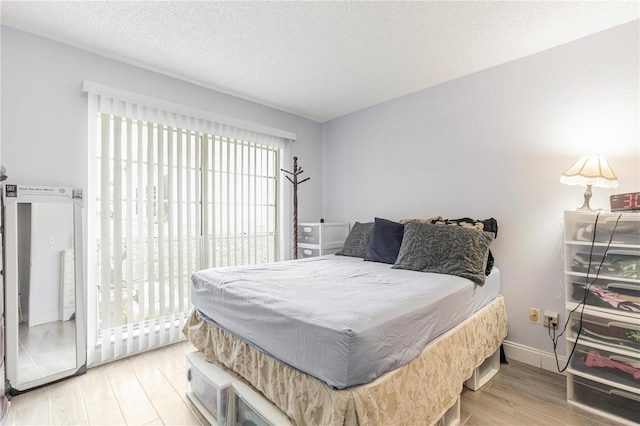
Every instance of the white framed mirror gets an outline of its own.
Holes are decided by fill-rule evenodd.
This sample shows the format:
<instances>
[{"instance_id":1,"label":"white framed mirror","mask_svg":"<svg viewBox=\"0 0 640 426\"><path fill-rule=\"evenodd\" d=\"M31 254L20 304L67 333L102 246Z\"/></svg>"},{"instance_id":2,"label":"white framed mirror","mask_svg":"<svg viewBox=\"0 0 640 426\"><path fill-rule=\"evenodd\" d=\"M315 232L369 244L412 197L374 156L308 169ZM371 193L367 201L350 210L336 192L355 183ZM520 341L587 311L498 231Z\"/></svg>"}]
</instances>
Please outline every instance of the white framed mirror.
<instances>
[{"instance_id":1,"label":"white framed mirror","mask_svg":"<svg viewBox=\"0 0 640 426\"><path fill-rule=\"evenodd\" d=\"M5 184L3 194L4 222L4 251L5 255L4 276L5 281L6 371L10 394L15 394L59 380L86 372L86 308L84 278L82 198L79 191L63 187L30 186Z\"/></svg>"}]
</instances>

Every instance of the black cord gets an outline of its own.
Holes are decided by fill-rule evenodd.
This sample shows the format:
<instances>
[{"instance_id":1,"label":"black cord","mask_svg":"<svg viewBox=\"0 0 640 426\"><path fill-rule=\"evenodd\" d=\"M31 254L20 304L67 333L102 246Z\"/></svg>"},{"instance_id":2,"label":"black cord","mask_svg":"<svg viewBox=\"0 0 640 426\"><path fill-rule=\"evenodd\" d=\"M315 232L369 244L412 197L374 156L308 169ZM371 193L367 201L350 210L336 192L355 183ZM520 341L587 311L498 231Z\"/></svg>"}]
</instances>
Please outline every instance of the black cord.
<instances>
[{"instance_id":1,"label":"black cord","mask_svg":"<svg viewBox=\"0 0 640 426\"><path fill-rule=\"evenodd\" d=\"M552 341L554 354L558 371L561 373L567 369L577 346L578 340L583 328L583 318L586 302L591 286L598 280L601 269L607 255L620 219L622 218L622 213L619 214L613 228L608 242L597 269L595 276L591 282L589 282L589 275L591 270L593 254L595 243L598 220L600 215L600 211L598 211L595 219L592 238L590 248L586 274L585 279L585 286L582 300L571 310L567 316L562 332L556 336L555 327L549 327L548 334ZM573 314L579 308L581 308L578 328L573 345L565 365L561 370L558 358L557 351L558 340L565 332Z\"/></svg>"}]
</instances>

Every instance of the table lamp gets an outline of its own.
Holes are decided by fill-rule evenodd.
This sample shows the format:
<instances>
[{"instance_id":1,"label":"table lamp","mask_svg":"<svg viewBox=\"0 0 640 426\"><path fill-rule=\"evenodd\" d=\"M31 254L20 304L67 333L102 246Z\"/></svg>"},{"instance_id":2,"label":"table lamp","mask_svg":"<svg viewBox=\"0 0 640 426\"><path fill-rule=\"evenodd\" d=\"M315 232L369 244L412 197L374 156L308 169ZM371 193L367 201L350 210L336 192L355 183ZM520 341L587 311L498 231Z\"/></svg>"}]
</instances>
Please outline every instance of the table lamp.
<instances>
[{"instance_id":1,"label":"table lamp","mask_svg":"<svg viewBox=\"0 0 640 426\"><path fill-rule=\"evenodd\" d=\"M584 194L584 204L575 210L580 211L594 211L589 204L592 194L591 190L592 186L607 188L616 188L619 184L616 176L603 156L594 154L590 154L583 157L561 175L560 182L565 184L586 186L586 190Z\"/></svg>"}]
</instances>

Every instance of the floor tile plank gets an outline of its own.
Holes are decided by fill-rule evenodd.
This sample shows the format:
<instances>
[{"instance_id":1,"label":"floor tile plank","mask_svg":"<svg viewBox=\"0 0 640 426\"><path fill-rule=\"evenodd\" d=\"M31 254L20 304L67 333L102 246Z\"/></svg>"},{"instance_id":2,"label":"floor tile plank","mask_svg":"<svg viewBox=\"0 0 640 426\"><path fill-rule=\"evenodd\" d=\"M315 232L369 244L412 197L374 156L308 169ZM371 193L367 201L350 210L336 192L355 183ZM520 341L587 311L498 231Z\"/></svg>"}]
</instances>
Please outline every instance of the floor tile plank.
<instances>
[{"instance_id":1,"label":"floor tile plank","mask_svg":"<svg viewBox=\"0 0 640 426\"><path fill-rule=\"evenodd\" d=\"M81 386L79 380L64 380L50 386L51 420L53 424L60 425L79 425L88 423L88 419Z\"/></svg>"},{"instance_id":2,"label":"floor tile plank","mask_svg":"<svg viewBox=\"0 0 640 426\"><path fill-rule=\"evenodd\" d=\"M161 419L165 425L201 426L201 424L197 417L194 415L177 393L173 392L160 397L152 401Z\"/></svg>"},{"instance_id":3,"label":"floor tile plank","mask_svg":"<svg viewBox=\"0 0 640 426\"><path fill-rule=\"evenodd\" d=\"M126 425L125 421L116 398L113 396L88 405L87 406L87 413L90 425Z\"/></svg>"},{"instance_id":4,"label":"floor tile plank","mask_svg":"<svg viewBox=\"0 0 640 426\"><path fill-rule=\"evenodd\" d=\"M134 366L135 375L148 396L151 400L175 391L175 390L159 368L154 363L142 362L135 363L135 362L131 364Z\"/></svg>"},{"instance_id":5,"label":"floor tile plank","mask_svg":"<svg viewBox=\"0 0 640 426\"><path fill-rule=\"evenodd\" d=\"M113 385L115 395L124 417L127 424L144 424L151 421L159 416L138 380L134 377L117 383Z\"/></svg>"},{"instance_id":6,"label":"floor tile plank","mask_svg":"<svg viewBox=\"0 0 640 426\"><path fill-rule=\"evenodd\" d=\"M85 402L88 405L94 404L101 401L109 399L114 397L111 383L108 377L106 364L93 368L89 369L87 373L77 378L80 384Z\"/></svg>"},{"instance_id":7,"label":"floor tile plank","mask_svg":"<svg viewBox=\"0 0 640 426\"><path fill-rule=\"evenodd\" d=\"M51 424L51 412L49 392L49 388L47 387L30 391L13 398L10 410L14 410L15 425L36 425L40 424L45 425Z\"/></svg>"}]
</instances>

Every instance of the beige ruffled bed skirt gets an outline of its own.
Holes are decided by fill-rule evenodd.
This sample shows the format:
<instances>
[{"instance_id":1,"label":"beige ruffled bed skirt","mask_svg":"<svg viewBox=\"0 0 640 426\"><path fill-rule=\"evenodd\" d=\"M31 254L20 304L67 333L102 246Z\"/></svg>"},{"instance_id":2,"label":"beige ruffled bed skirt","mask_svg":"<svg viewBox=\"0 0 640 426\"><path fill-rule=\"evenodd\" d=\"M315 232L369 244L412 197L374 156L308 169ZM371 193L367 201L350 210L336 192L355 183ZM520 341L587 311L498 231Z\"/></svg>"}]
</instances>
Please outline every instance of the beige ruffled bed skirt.
<instances>
[{"instance_id":1,"label":"beige ruffled bed skirt","mask_svg":"<svg viewBox=\"0 0 640 426\"><path fill-rule=\"evenodd\" d=\"M223 366L237 373L269 399L297 425L426 425L435 423L454 405L462 390L463 384L486 358L494 354L507 334L507 315L504 299L500 294L495 300L477 312L470 318L430 343L418 357L402 367L387 373L370 383L341 390L330 389L324 382L280 362L205 320L194 310L183 330L188 339L204 354L206 360Z\"/></svg>"}]
</instances>

